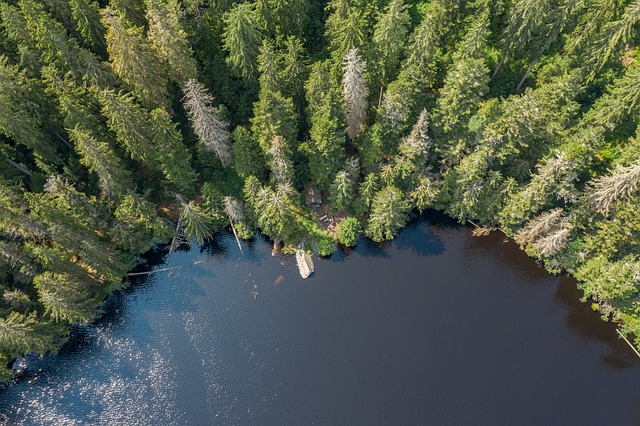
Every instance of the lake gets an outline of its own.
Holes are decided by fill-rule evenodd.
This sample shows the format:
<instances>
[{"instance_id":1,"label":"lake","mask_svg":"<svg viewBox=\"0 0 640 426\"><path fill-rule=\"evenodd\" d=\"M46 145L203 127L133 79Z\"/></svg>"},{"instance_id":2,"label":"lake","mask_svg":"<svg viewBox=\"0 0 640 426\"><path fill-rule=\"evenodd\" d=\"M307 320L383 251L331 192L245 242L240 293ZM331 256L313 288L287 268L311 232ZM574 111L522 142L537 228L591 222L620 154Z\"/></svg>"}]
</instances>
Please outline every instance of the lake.
<instances>
[{"instance_id":1,"label":"lake","mask_svg":"<svg viewBox=\"0 0 640 426\"><path fill-rule=\"evenodd\" d=\"M480 238L437 213L412 220L395 241L379 245L362 238L354 250L337 252L327 259L315 259L316 273L304 281L298 273L294 256L271 256L271 246L262 236L244 244L241 254L232 235L224 233L206 245L172 253L167 266L192 265L133 279L131 287L108 298L104 316L92 326L76 326L71 340L57 356L29 357L29 376L0 389L0 422L13 425L290 425L529 424L640 425L640 360L616 333L613 324L603 323L588 303L582 303L574 279L549 275L499 232ZM161 252L149 255L155 269L166 267Z\"/></svg>"}]
</instances>

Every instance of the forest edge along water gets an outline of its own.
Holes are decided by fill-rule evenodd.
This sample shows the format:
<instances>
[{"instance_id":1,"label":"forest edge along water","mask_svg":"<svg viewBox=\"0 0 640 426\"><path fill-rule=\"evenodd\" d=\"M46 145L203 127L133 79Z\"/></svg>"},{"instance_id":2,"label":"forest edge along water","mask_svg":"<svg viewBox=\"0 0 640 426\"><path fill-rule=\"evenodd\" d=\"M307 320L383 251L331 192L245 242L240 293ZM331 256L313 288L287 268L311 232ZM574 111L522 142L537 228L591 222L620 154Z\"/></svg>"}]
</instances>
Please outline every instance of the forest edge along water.
<instances>
[{"instance_id":1,"label":"forest edge along water","mask_svg":"<svg viewBox=\"0 0 640 426\"><path fill-rule=\"evenodd\" d=\"M306 279L300 277L294 255L271 256L271 245L262 235L243 243L242 254L232 233L222 233L206 244L175 250L166 266L166 251L150 253L150 272L187 264L192 266L132 277L134 285L109 297L104 307L105 315L92 326L77 325L70 341L57 356L29 357L28 376L0 390L0 419L10 425L89 424L230 424L239 425L288 424L598 424L637 425L640 411L640 361L609 324L583 302L572 278L550 275L497 232L480 238L437 212L412 220L393 242L378 244L361 237L356 247L317 261L315 274Z\"/></svg>"},{"instance_id":2,"label":"forest edge along water","mask_svg":"<svg viewBox=\"0 0 640 426\"><path fill-rule=\"evenodd\" d=\"M184 243L211 244L217 232L230 228L239 253L258 230L274 242L274 252L329 256L339 244L349 248L365 236L376 242L394 240L415 211L440 210L463 224L472 219L482 230L501 229L551 273L571 273L585 301L637 349L640 344L640 0L555 1L347 0L178 1L170 0L0 0L0 198L0 366L26 353L55 354L70 337L70 327L97 321L105 298L126 288L128 274L155 245L171 241L170 252ZM255 282L250 295L257 305L266 293ZM153 274L178 274L203 267L199 264ZM12 378L10 369L0 369L0 380ZM293 281L284 275L278 289Z\"/></svg>"}]
</instances>

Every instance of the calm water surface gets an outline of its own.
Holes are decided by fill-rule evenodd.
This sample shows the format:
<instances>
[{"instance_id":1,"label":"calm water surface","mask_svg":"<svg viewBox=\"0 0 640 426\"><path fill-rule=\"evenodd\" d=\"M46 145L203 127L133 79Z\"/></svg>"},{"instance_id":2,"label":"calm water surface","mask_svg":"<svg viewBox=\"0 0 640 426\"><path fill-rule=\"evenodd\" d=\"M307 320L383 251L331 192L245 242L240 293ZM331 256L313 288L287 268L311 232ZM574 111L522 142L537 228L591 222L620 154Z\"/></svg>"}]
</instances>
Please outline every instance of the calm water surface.
<instances>
[{"instance_id":1,"label":"calm water surface","mask_svg":"<svg viewBox=\"0 0 640 426\"><path fill-rule=\"evenodd\" d=\"M291 256L272 257L269 245L261 238L245 244L242 256L232 236L222 235L207 247L172 254L169 265L203 262L171 273L161 272L135 282L130 289L108 299L105 316L94 326L78 328L70 344L57 356L30 360L30 377L0 390L0 422L12 425L305 425L309 424L388 425L394 424L625 425L640 424L640 359L616 336L615 329L578 300L580 295L571 279L550 276L499 234L477 238L437 216L414 221L394 242L379 246L362 239L355 250L316 262L316 274L302 281Z\"/></svg>"}]
</instances>

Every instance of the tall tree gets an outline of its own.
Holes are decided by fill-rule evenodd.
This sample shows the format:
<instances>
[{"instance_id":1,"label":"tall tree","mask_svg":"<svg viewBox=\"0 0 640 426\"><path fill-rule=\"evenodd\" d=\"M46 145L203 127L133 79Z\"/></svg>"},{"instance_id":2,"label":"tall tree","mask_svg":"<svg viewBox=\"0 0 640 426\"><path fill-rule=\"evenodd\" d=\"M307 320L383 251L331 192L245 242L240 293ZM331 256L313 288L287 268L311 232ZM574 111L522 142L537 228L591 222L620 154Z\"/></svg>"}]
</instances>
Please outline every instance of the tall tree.
<instances>
[{"instance_id":1,"label":"tall tree","mask_svg":"<svg viewBox=\"0 0 640 426\"><path fill-rule=\"evenodd\" d=\"M375 70L379 75L381 90L387 85L396 74L401 59L404 51L410 22L410 18L407 7L402 0L392 0L380 15L375 27L373 37L375 65Z\"/></svg>"},{"instance_id":2,"label":"tall tree","mask_svg":"<svg viewBox=\"0 0 640 426\"><path fill-rule=\"evenodd\" d=\"M377 242L388 240L394 238L397 233L406 223L408 219L410 204L404 195L399 189L392 186L387 186L376 193L375 197L372 202L372 209L365 230L365 235Z\"/></svg>"},{"instance_id":3,"label":"tall tree","mask_svg":"<svg viewBox=\"0 0 640 426\"><path fill-rule=\"evenodd\" d=\"M361 58L357 49L351 49L344 58L343 69L344 74L343 79L343 88L342 95L345 102L346 111L345 113L347 124L347 133L353 141L359 134L365 121L367 110L368 90L365 78L366 66L366 62Z\"/></svg>"},{"instance_id":4,"label":"tall tree","mask_svg":"<svg viewBox=\"0 0 640 426\"><path fill-rule=\"evenodd\" d=\"M171 80L182 86L189 80L197 78L197 65L192 53L186 33L182 27L180 19L183 14L178 0L145 0L147 20L149 24L147 36L155 53L162 61Z\"/></svg>"},{"instance_id":5,"label":"tall tree","mask_svg":"<svg viewBox=\"0 0 640 426\"><path fill-rule=\"evenodd\" d=\"M107 49L113 70L131 89L138 99L147 107L168 106L167 89L167 78L159 59L143 34L143 28L133 26L125 17L115 10L108 7L102 10L102 22L107 30L106 35Z\"/></svg>"},{"instance_id":6,"label":"tall tree","mask_svg":"<svg viewBox=\"0 0 640 426\"><path fill-rule=\"evenodd\" d=\"M206 149L214 152L224 167L227 167L231 162L230 134L228 130L228 125L220 116L219 110L213 106L213 98L202 84L192 79L187 82L183 89L184 94L183 101L184 106L194 131L199 140Z\"/></svg>"},{"instance_id":7,"label":"tall tree","mask_svg":"<svg viewBox=\"0 0 640 426\"><path fill-rule=\"evenodd\" d=\"M187 148L183 143L182 136L178 128L176 123L173 123L168 113L163 108L157 108L150 112L150 124L152 131L155 156L166 179L173 184L178 192L187 195L194 192L196 179L196 174L191 166L191 155Z\"/></svg>"},{"instance_id":8,"label":"tall tree","mask_svg":"<svg viewBox=\"0 0 640 426\"><path fill-rule=\"evenodd\" d=\"M85 44L91 47L100 54L106 53L106 43L104 37L105 30L100 21L100 8L97 2L88 0L69 0L69 5L71 9L73 19L75 20L77 28Z\"/></svg>"},{"instance_id":9,"label":"tall tree","mask_svg":"<svg viewBox=\"0 0 640 426\"><path fill-rule=\"evenodd\" d=\"M99 186L104 196L108 198L113 198L121 196L129 192L132 186L130 175L108 142L99 141L88 131L79 124L68 132L74 144L74 148L80 157L80 162L98 176Z\"/></svg>"},{"instance_id":10,"label":"tall tree","mask_svg":"<svg viewBox=\"0 0 640 426\"><path fill-rule=\"evenodd\" d=\"M222 34L224 48L228 53L226 60L234 72L240 76L249 79L255 79L257 72L257 58L261 44L262 35L259 26L259 16L253 3L240 3L226 13L224 18L225 28L223 35Z\"/></svg>"}]
</instances>

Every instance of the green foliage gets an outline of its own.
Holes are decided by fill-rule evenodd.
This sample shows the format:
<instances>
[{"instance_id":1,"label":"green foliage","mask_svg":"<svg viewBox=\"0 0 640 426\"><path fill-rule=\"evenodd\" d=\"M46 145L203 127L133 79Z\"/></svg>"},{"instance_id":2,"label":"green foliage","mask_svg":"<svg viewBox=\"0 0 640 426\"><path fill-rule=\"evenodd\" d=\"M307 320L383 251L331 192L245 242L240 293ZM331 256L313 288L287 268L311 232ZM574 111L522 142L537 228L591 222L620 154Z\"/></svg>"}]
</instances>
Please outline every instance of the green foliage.
<instances>
[{"instance_id":1,"label":"green foliage","mask_svg":"<svg viewBox=\"0 0 640 426\"><path fill-rule=\"evenodd\" d=\"M66 323L95 319L97 306L109 292L122 287L124 274L151 245L167 240L174 229L201 242L221 227L231 225L240 238L251 238L254 227L290 248L302 244L323 256L334 250L333 236L319 225L318 214L303 204L302 188L319 188L326 203L319 212L342 210L356 216L341 221L337 235L344 244L355 244L363 220L365 234L376 241L391 239L407 221L410 209L438 208L461 220L504 229L550 270L573 272L604 318L620 321L622 331L640 336L638 293L640 153L640 70L637 53L639 1L540 0L457 2L451 0L403 1L332 0L325 2L282 0L231 1L111 0L107 3L90 0L0 1L0 196L0 274L5 281L0 326L0 362L31 350L42 352L57 349L67 334Z\"/></svg>"},{"instance_id":2,"label":"green foliage","mask_svg":"<svg viewBox=\"0 0 640 426\"><path fill-rule=\"evenodd\" d=\"M182 205L180 212L180 221L181 227L185 235L190 239L195 239L201 246L204 241L212 236L214 231L212 218L196 204L192 201L188 202L181 201Z\"/></svg>"},{"instance_id":3,"label":"green foliage","mask_svg":"<svg viewBox=\"0 0 640 426\"><path fill-rule=\"evenodd\" d=\"M259 26L259 16L253 3L239 3L224 15L225 30L222 35L224 48L228 53L226 60L234 72L238 75L248 79L255 78L257 71L257 58L261 44L262 35Z\"/></svg>"},{"instance_id":4,"label":"green foliage","mask_svg":"<svg viewBox=\"0 0 640 426\"><path fill-rule=\"evenodd\" d=\"M269 90L261 90L259 99L254 105L254 116L251 120L251 128L258 141L261 148L265 153L269 150L271 142L275 136L281 136L289 144L293 144L297 139L297 119L291 98L285 98L278 92L273 92Z\"/></svg>"},{"instance_id":5,"label":"green foliage","mask_svg":"<svg viewBox=\"0 0 640 426\"><path fill-rule=\"evenodd\" d=\"M233 151L234 167L239 176L245 179L253 175L259 179L265 179L267 171L266 162L264 155L259 146L251 131L241 126L237 126L232 135L233 143L232 149Z\"/></svg>"},{"instance_id":6,"label":"green foliage","mask_svg":"<svg viewBox=\"0 0 640 426\"><path fill-rule=\"evenodd\" d=\"M362 226L360 222L357 218L351 217L347 217L340 222L338 226L338 240L344 245L348 247L354 246L357 242L359 234L362 230Z\"/></svg>"},{"instance_id":7,"label":"green foliage","mask_svg":"<svg viewBox=\"0 0 640 426\"><path fill-rule=\"evenodd\" d=\"M403 193L395 187L391 186L387 186L376 193L375 197L372 204L372 209L365 230L365 235L374 241L378 242L393 239L397 233L406 223L409 217L410 205Z\"/></svg>"}]
</instances>

